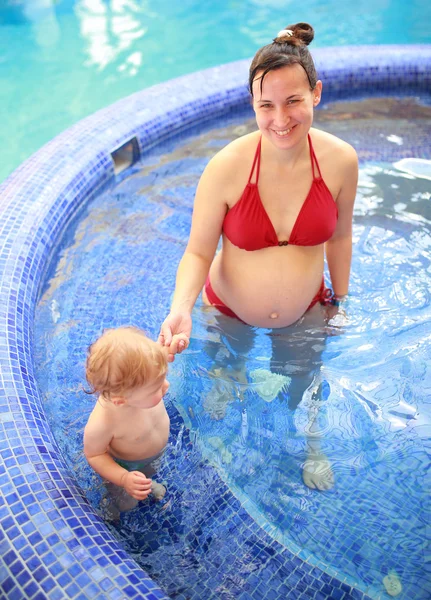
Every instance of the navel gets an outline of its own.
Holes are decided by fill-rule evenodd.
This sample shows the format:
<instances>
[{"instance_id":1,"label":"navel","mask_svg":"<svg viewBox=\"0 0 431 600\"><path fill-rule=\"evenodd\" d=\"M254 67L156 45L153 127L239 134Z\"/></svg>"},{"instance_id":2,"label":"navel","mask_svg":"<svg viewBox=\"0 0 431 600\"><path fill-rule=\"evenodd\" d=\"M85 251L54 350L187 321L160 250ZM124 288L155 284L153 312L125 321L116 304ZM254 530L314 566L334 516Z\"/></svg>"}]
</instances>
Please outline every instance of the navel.
<instances>
[{"instance_id":1,"label":"navel","mask_svg":"<svg viewBox=\"0 0 431 600\"><path fill-rule=\"evenodd\" d=\"M276 312L272 312L269 316L270 319L277 319L279 316L280 315Z\"/></svg>"}]
</instances>

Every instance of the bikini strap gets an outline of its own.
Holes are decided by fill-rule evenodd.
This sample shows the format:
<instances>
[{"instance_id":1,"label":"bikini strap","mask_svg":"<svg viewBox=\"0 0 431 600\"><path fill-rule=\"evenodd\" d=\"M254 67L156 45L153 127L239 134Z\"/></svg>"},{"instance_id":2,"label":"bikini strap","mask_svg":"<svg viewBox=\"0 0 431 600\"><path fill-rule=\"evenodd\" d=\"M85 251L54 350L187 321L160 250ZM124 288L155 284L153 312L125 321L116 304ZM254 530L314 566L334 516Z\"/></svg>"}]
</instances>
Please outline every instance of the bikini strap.
<instances>
[{"instance_id":1,"label":"bikini strap","mask_svg":"<svg viewBox=\"0 0 431 600\"><path fill-rule=\"evenodd\" d=\"M260 169L261 147L261 145L262 137L260 137L258 145L256 149L256 150L253 163L248 181L248 185L249 183L250 185L253 174L256 165L256 179L255 184L259 183L258 182Z\"/></svg>"},{"instance_id":2,"label":"bikini strap","mask_svg":"<svg viewBox=\"0 0 431 600\"><path fill-rule=\"evenodd\" d=\"M308 138L310 153L310 157L311 161L313 178L314 180L322 178L320 168L314 150L311 139L311 137L308 133ZM318 174L316 178L315 167L316 166Z\"/></svg>"}]
</instances>

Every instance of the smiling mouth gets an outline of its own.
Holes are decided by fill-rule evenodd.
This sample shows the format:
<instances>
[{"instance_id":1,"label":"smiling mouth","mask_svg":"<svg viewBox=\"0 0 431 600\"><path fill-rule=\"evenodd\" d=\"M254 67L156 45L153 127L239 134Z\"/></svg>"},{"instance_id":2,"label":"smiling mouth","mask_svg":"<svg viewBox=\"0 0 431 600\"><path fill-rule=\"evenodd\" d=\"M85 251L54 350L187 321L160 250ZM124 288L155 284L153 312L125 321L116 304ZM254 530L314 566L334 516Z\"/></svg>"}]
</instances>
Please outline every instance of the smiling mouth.
<instances>
[{"instance_id":1,"label":"smiling mouth","mask_svg":"<svg viewBox=\"0 0 431 600\"><path fill-rule=\"evenodd\" d=\"M293 128L286 128L288 129L280 130L273 130L278 137L285 137L289 135Z\"/></svg>"}]
</instances>

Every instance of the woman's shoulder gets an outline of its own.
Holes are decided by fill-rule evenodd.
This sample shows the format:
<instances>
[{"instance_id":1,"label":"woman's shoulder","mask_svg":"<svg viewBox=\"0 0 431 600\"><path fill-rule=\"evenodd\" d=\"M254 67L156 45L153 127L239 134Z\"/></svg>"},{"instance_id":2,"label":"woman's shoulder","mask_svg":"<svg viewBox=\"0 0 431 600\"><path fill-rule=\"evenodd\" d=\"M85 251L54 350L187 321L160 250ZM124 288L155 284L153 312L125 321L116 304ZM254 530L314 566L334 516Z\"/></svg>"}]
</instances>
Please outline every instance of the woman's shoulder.
<instances>
[{"instance_id":1,"label":"woman's shoulder","mask_svg":"<svg viewBox=\"0 0 431 600\"><path fill-rule=\"evenodd\" d=\"M250 171L258 144L261 135L259 131L256 131L242 136L234 140L221 149L208 163L207 169L216 174L225 175L229 177L233 174L238 175L243 169Z\"/></svg>"},{"instance_id":2,"label":"woman's shoulder","mask_svg":"<svg viewBox=\"0 0 431 600\"><path fill-rule=\"evenodd\" d=\"M357 161L357 153L353 146L340 138L330 133L313 127L310 130L310 134L315 152L318 158L323 159L330 156L332 161L336 158L335 162L349 163Z\"/></svg>"},{"instance_id":3,"label":"woman's shoulder","mask_svg":"<svg viewBox=\"0 0 431 600\"><path fill-rule=\"evenodd\" d=\"M358 174L358 158L355 149L349 144L343 140L329 133L318 129L312 128L310 132L314 150L321 174L326 184L329 188L334 198L338 198L340 191L344 186L356 181Z\"/></svg>"},{"instance_id":4,"label":"woman's shoulder","mask_svg":"<svg viewBox=\"0 0 431 600\"><path fill-rule=\"evenodd\" d=\"M222 203L224 211L237 200L247 183L252 166L260 135L258 131L236 139L228 144L213 156L206 166L199 181L196 197L197 202L210 198L211 204Z\"/></svg>"}]
</instances>

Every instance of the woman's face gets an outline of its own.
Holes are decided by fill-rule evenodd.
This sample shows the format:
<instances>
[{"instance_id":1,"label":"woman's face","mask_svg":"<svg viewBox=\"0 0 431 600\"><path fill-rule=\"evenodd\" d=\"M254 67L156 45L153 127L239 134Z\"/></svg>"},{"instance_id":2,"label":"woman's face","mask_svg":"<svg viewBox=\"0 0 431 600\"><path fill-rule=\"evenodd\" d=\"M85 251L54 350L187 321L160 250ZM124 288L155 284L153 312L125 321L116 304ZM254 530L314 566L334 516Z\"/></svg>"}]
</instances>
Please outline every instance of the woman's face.
<instances>
[{"instance_id":1,"label":"woman's face","mask_svg":"<svg viewBox=\"0 0 431 600\"><path fill-rule=\"evenodd\" d=\"M253 83L253 106L256 116L257 125L264 136L278 148L287 150L306 137L313 121L313 109L320 101L322 82L318 81L314 90L310 90L310 85L305 71L299 63L268 72L263 80L262 93L260 87L261 81L260 77L262 72L258 73Z\"/></svg>"}]
</instances>

